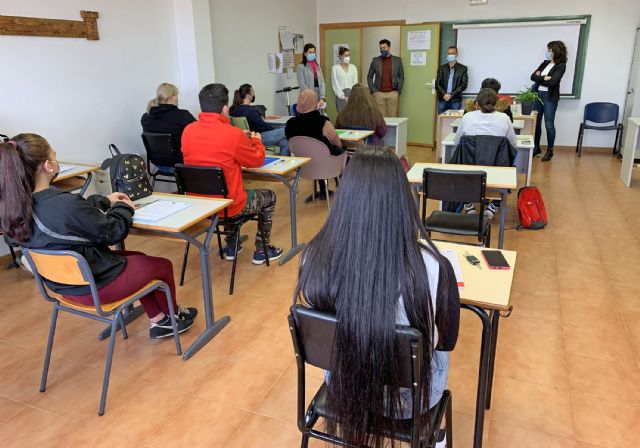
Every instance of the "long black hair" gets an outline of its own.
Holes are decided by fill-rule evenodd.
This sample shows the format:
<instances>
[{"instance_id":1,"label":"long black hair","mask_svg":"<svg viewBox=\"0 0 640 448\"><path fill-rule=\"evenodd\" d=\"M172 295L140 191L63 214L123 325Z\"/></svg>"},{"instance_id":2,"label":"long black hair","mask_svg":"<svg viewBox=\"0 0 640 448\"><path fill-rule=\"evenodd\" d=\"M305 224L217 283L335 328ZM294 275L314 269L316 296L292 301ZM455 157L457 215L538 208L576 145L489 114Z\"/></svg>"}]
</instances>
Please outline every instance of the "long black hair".
<instances>
[{"instance_id":1,"label":"long black hair","mask_svg":"<svg viewBox=\"0 0 640 448\"><path fill-rule=\"evenodd\" d=\"M328 406L337 417L326 425L330 433L344 438L355 446L383 447L385 438L379 433L371 435L370 428L388 428L392 423L382 415L400 415L400 390L395 355L396 312L401 294L410 325L423 333L425 344L425 359L430 361L433 348L434 314L423 252L432 255L439 264L438 294L445 295L449 280L443 258L428 238L420 217L405 173L397 157L381 147L364 146L351 161L344 172L334 205L325 224L304 250L294 300L315 309L336 314L338 323L335 350L328 395ZM429 397L431 378L430 362L424 362L422 372L423 384L422 397ZM445 309L441 315L443 320L448 318ZM417 242L420 236L425 240L424 244ZM429 425L426 415L424 424Z\"/></svg>"},{"instance_id":2,"label":"long black hair","mask_svg":"<svg viewBox=\"0 0 640 448\"><path fill-rule=\"evenodd\" d=\"M306 53L311 49L315 49L317 50L314 44L310 43L308 43L304 45L303 50L303 55L302 62L306 67L307 62ZM316 62L317 60L317 54L316 56Z\"/></svg>"},{"instance_id":3,"label":"long black hair","mask_svg":"<svg viewBox=\"0 0 640 448\"><path fill-rule=\"evenodd\" d=\"M232 105L230 108L230 112L231 112L243 103L245 97L251 93L252 87L250 84L245 83L240 86L236 91L235 89L234 96Z\"/></svg>"}]
</instances>

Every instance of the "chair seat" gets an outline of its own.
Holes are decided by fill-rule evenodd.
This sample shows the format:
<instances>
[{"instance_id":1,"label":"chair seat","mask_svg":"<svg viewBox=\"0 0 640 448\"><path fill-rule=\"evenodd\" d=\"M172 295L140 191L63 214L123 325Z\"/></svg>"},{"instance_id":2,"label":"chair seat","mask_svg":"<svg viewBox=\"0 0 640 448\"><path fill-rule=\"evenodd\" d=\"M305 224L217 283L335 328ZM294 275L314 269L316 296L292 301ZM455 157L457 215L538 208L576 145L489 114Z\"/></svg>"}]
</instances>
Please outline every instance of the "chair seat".
<instances>
[{"instance_id":1,"label":"chair seat","mask_svg":"<svg viewBox=\"0 0 640 448\"><path fill-rule=\"evenodd\" d=\"M326 383L323 383L310 405L314 412L321 417L330 420L335 420L335 417L327 406L327 393L328 389ZM386 418L390 423L392 419L398 423L397 430L393 435L387 433L387 436L391 436L395 439L407 442L411 442L411 435L412 419L396 419ZM441 409L443 410L450 396L448 391L445 391L440 401L430 411L430 429L435 426L437 417ZM432 436L427 433L427 427L421 424L420 439L426 441Z\"/></svg>"},{"instance_id":2,"label":"chair seat","mask_svg":"<svg viewBox=\"0 0 640 448\"><path fill-rule=\"evenodd\" d=\"M482 234L486 234L489 224L489 220L485 217L478 214L462 214L443 211L435 211L426 219L426 230L457 235L466 236L478 236L478 220L482 218Z\"/></svg>"},{"instance_id":3,"label":"chair seat","mask_svg":"<svg viewBox=\"0 0 640 448\"><path fill-rule=\"evenodd\" d=\"M585 124L583 129L599 130L604 131L613 130L617 130L622 125L616 125L600 126Z\"/></svg>"},{"instance_id":4,"label":"chair seat","mask_svg":"<svg viewBox=\"0 0 640 448\"><path fill-rule=\"evenodd\" d=\"M152 280L152 281L128 296L117 301L106 304L101 304L101 307L104 312L111 312L137 295L142 291L148 288L156 286L163 282L159 280ZM96 314L96 310L95 305L84 305L73 301L59 294L55 294L55 298L67 307L94 314Z\"/></svg>"},{"instance_id":5,"label":"chair seat","mask_svg":"<svg viewBox=\"0 0 640 448\"><path fill-rule=\"evenodd\" d=\"M157 170L155 174L159 174L167 176L174 176L175 174L175 168L170 166L156 166Z\"/></svg>"}]
</instances>

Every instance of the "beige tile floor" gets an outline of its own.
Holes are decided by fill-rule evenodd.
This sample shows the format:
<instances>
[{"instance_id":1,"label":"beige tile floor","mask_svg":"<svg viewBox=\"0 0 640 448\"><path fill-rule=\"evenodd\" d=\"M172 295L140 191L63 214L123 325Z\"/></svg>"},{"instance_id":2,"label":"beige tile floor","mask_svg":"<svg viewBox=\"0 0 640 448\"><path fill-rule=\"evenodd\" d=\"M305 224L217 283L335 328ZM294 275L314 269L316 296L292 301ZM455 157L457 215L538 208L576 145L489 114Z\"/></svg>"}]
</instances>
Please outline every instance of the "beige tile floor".
<instances>
[{"instance_id":1,"label":"beige tile floor","mask_svg":"<svg viewBox=\"0 0 640 448\"><path fill-rule=\"evenodd\" d=\"M72 316L60 316L47 393L37 391L50 310L37 293L33 280L20 270L0 271L0 445L7 447L279 447L298 447L300 438L295 424L296 380L294 358L286 322L296 278L297 260L282 267L252 266L250 249L241 253L234 297L227 296L230 263L213 259L216 314L232 316L231 324L211 343L187 363L174 355L170 341L150 341L144 318L131 324L129 341L118 339L106 415L96 416L106 345L95 338L100 325ZM549 228L538 232L507 230L505 247L519 252L512 295L514 313L502 322L498 348L493 408L487 415L484 445L492 448L515 447L633 448L640 446L640 269L638 258L640 251L640 175L633 189L624 188L618 177L620 162L603 153L587 153L578 161L571 152L558 152L551 163L534 162L533 182L541 187L550 217ZM454 439L456 447L471 447L480 326L476 317L463 310L460 341L452 357L450 380L454 403ZM327 213L324 203L306 205L299 201L300 240L309 240L321 226ZM171 258L178 270L182 245L132 237L127 247ZM192 253L186 284L179 291L180 302L202 307L197 256ZM279 204L274 229L274 242L289 246L288 203L284 186L270 184L278 193ZM431 161L434 155L430 150L411 148L411 161ZM186 347L203 326L201 321L181 339ZM323 381L317 370L309 373L308 385L315 388ZM311 185L304 181L301 193L308 194ZM510 214L509 227L515 226L515 214Z\"/></svg>"}]
</instances>

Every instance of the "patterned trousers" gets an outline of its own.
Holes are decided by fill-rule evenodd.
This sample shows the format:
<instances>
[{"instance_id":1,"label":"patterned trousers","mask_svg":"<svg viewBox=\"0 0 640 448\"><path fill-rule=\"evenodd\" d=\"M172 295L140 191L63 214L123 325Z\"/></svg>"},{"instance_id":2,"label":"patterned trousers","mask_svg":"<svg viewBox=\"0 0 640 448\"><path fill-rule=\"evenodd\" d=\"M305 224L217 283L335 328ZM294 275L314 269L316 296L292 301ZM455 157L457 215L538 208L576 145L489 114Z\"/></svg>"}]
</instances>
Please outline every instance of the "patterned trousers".
<instances>
[{"instance_id":1,"label":"patterned trousers","mask_svg":"<svg viewBox=\"0 0 640 448\"><path fill-rule=\"evenodd\" d=\"M257 214L261 217L263 224L264 235L267 245L270 244L270 239L273 217L275 212L276 200L276 195L272 190L264 189L247 189L248 198L244 207L235 217ZM235 233L238 227L234 225L225 225L225 232L233 232L232 235L226 235L225 240L228 247L234 247L235 243ZM257 229L255 240L256 248L262 250L262 240L260 234L259 228Z\"/></svg>"}]
</instances>

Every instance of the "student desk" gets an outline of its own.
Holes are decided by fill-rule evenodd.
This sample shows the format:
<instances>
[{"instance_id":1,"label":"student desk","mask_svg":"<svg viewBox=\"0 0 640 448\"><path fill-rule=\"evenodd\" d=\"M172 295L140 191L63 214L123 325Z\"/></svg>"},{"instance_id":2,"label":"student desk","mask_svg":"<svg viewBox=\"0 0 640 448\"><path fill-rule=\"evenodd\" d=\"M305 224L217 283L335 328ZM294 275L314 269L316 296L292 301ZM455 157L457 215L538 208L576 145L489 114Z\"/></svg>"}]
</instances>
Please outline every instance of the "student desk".
<instances>
[{"instance_id":1,"label":"student desk","mask_svg":"<svg viewBox=\"0 0 640 448\"><path fill-rule=\"evenodd\" d=\"M217 214L232 203L232 199L224 199L197 197L172 194L155 193L150 196L137 200L134 204L143 204L159 200L168 200L192 204L189 207L154 223L144 223L136 222L134 217L134 222L130 233L134 235L147 236L172 240L183 240L197 247L200 255L201 276L202 282L206 328L184 352L183 359L187 360L202 348L222 330L230 321L230 316L224 316L216 322L214 312L210 258L210 242L215 230L217 221ZM142 313L141 307L137 307L126 316L127 321L133 320ZM204 242L200 242L197 237L205 232Z\"/></svg>"},{"instance_id":2,"label":"student desk","mask_svg":"<svg viewBox=\"0 0 640 448\"><path fill-rule=\"evenodd\" d=\"M525 121L522 119L514 119L513 122L513 127L516 134L520 134L522 130L525 126ZM462 118L458 118L452 122L451 125L452 128L454 133L457 132L457 129L460 125L462 121Z\"/></svg>"},{"instance_id":3,"label":"student desk","mask_svg":"<svg viewBox=\"0 0 640 448\"><path fill-rule=\"evenodd\" d=\"M438 115L437 121L436 132L436 159L442 155L442 140L448 135L453 132L452 123L457 120L463 117L464 110L448 110L443 113Z\"/></svg>"},{"instance_id":4,"label":"student desk","mask_svg":"<svg viewBox=\"0 0 640 448\"><path fill-rule=\"evenodd\" d=\"M275 128L278 128L285 127L286 123L293 116L268 116L264 118L264 121Z\"/></svg>"},{"instance_id":5,"label":"student desk","mask_svg":"<svg viewBox=\"0 0 640 448\"><path fill-rule=\"evenodd\" d=\"M70 179L76 177L86 175L86 179L83 185L80 190L80 195L84 194L90 183L92 178L92 173L101 168L95 165L76 164L76 163L59 162L60 165L69 167L70 168L60 172L59 174L53 182L53 183L62 181Z\"/></svg>"},{"instance_id":6,"label":"student desk","mask_svg":"<svg viewBox=\"0 0 640 448\"><path fill-rule=\"evenodd\" d=\"M340 129L336 129L338 136L342 142L358 142L362 141L371 136L376 132L369 130L360 130Z\"/></svg>"},{"instance_id":7,"label":"student desk","mask_svg":"<svg viewBox=\"0 0 640 448\"><path fill-rule=\"evenodd\" d=\"M487 181L486 185L487 189L493 190L499 192L501 197L499 239L498 248L502 249L504 240L504 234L506 222L506 217L508 205L507 200L507 196L511 191L517 187L517 175L515 167L498 167L475 165L442 164L434 163L415 163L407 174L409 182L413 184L419 209L419 195L418 193L422 186L423 180L423 172L425 168L465 171L483 171L487 173Z\"/></svg>"},{"instance_id":8,"label":"student desk","mask_svg":"<svg viewBox=\"0 0 640 448\"><path fill-rule=\"evenodd\" d=\"M268 165L256 168L243 168L243 171L253 179L270 181L275 180L284 184L289 191L290 209L291 245L291 249L284 254L279 261L279 265L283 265L291 259L304 248L304 244L298 244L297 239L297 212L296 201L301 173L300 168L312 160L306 157L296 157L276 156L279 160Z\"/></svg>"},{"instance_id":9,"label":"student desk","mask_svg":"<svg viewBox=\"0 0 640 448\"><path fill-rule=\"evenodd\" d=\"M516 135L517 141L516 149L518 152L518 156L515 162L516 164L517 172L526 175L525 182L526 187L530 185L533 153L534 143L534 139L532 135ZM441 163L449 163L455 149L454 141L455 133L450 133L442 142L441 146L442 148L442 153Z\"/></svg>"},{"instance_id":10,"label":"student desk","mask_svg":"<svg viewBox=\"0 0 640 448\"><path fill-rule=\"evenodd\" d=\"M626 187L630 187L634 163L640 153L640 117L629 117L626 126L625 140L623 150L623 159L620 174L620 178Z\"/></svg>"},{"instance_id":11,"label":"student desk","mask_svg":"<svg viewBox=\"0 0 640 448\"><path fill-rule=\"evenodd\" d=\"M473 448L480 448L482 444L484 424L485 409L490 409L499 320L501 312L505 312L507 317L511 311L510 298L511 288L516 261L517 252L501 250L510 266L510 270L493 270L489 269L481 253L482 250L497 250L446 242L433 242L439 250L452 250L456 252L463 278L464 286L460 291L461 307L472 311L481 319L483 328L482 333L475 420L474 441ZM481 261L479 268L468 263L464 256L465 252L475 256Z\"/></svg>"}]
</instances>

